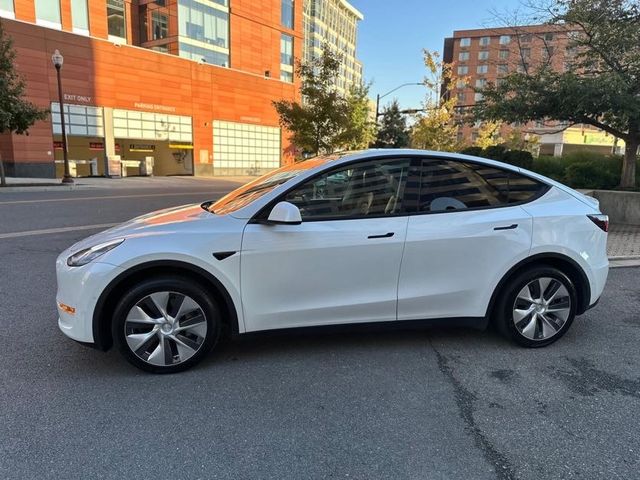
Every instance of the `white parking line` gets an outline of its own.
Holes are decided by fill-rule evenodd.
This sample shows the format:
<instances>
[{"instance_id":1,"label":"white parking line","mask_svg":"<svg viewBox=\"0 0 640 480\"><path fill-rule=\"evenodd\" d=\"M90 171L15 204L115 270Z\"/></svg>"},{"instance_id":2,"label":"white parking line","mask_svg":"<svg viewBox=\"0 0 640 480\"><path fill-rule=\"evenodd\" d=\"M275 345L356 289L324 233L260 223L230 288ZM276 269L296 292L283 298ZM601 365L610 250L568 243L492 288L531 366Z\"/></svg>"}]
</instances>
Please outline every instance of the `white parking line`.
<instances>
[{"instance_id":1,"label":"white parking line","mask_svg":"<svg viewBox=\"0 0 640 480\"><path fill-rule=\"evenodd\" d=\"M112 227L122 222L116 223L99 224L91 225L75 226L56 228L26 231L5 233L0 233L0 239L13 238L29 236L42 235L66 232L97 229L104 229Z\"/></svg>"},{"instance_id":2,"label":"white parking line","mask_svg":"<svg viewBox=\"0 0 640 480\"><path fill-rule=\"evenodd\" d=\"M35 203L54 202L77 201L108 199L137 198L144 197L161 197L170 196L203 195L211 196L214 195L224 194L228 193L228 189L223 191L213 191L191 192L162 193L150 194L119 195L107 196L79 197L59 198L55 198L31 200L20 200L0 202L0 205L21 204Z\"/></svg>"}]
</instances>

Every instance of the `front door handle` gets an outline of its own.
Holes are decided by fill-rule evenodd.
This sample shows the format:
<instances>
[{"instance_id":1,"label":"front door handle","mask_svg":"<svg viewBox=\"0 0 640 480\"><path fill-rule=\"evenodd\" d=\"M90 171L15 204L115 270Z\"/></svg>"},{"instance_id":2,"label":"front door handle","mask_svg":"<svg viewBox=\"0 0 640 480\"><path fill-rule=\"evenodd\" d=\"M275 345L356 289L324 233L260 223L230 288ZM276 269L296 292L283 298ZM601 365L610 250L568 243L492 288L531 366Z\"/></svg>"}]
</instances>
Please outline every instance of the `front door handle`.
<instances>
[{"instance_id":1,"label":"front door handle","mask_svg":"<svg viewBox=\"0 0 640 480\"><path fill-rule=\"evenodd\" d=\"M385 238L389 238L394 236L394 232L387 232L389 233L378 235L372 235L368 236L368 239L374 239Z\"/></svg>"},{"instance_id":2,"label":"front door handle","mask_svg":"<svg viewBox=\"0 0 640 480\"><path fill-rule=\"evenodd\" d=\"M518 224L512 224L508 226L504 226L494 227L495 232L496 231L507 230L516 229L518 226Z\"/></svg>"}]
</instances>

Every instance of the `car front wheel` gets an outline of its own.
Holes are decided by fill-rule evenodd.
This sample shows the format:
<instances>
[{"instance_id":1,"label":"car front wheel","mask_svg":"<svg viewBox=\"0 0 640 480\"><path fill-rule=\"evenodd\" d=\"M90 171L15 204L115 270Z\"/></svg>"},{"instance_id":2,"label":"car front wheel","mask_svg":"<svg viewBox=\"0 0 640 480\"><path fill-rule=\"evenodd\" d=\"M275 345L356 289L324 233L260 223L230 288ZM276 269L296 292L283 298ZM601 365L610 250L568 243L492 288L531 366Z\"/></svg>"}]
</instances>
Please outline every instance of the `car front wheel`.
<instances>
[{"instance_id":1,"label":"car front wheel","mask_svg":"<svg viewBox=\"0 0 640 480\"><path fill-rule=\"evenodd\" d=\"M575 286L569 278L561 271L552 267L541 266L529 269L516 276L503 291L503 295L498 304L496 321L502 333L522 346L531 347L541 347L551 344L563 336L570 327L575 317L577 298Z\"/></svg>"},{"instance_id":2,"label":"car front wheel","mask_svg":"<svg viewBox=\"0 0 640 480\"><path fill-rule=\"evenodd\" d=\"M187 278L175 276L167 276L148 279L135 285L120 299L114 313L112 328L114 342L122 354L130 363L143 370L155 373L172 373L185 370L195 365L213 348L218 339L220 331L220 317L218 308L202 288Z\"/></svg>"}]
</instances>

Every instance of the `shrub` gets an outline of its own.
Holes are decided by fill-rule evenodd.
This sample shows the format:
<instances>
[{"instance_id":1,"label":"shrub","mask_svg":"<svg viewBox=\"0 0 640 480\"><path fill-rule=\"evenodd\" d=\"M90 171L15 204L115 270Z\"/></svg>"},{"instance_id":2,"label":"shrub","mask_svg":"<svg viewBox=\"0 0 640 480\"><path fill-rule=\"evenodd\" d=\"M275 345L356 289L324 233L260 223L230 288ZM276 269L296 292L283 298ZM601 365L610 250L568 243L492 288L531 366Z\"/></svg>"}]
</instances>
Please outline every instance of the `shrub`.
<instances>
[{"instance_id":1,"label":"shrub","mask_svg":"<svg viewBox=\"0 0 640 480\"><path fill-rule=\"evenodd\" d=\"M506 151L506 147L499 145L491 146L486 148L483 152L481 156L498 161L504 161Z\"/></svg>"},{"instance_id":2,"label":"shrub","mask_svg":"<svg viewBox=\"0 0 640 480\"><path fill-rule=\"evenodd\" d=\"M548 177L560 182L564 181L565 172L567 165L563 158L550 156L541 156L536 159L533 162L532 170L540 174Z\"/></svg>"},{"instance_id":3,"label":"shrub","mask_svg":"<svg viewBox=\"0 0 640 480\"><path fill-rule=\"evenodd\" d=\"M502 161L509 164L530 170L533 166L533 158L532 154L528 151L522 150L511 150L504 152L502 157Z\"/></svg>"},{"instance_id":4,"label":"shrub","mask_svg":"<svg viewBox=\"0 0 640 480\"><path fill-rule=\"evenodd\" d=\"M620 174L613 173L610 164L602 159L595 161L576 162L571 164L566 167L565 176L565 182L570 186L574 188L597 189L610 189L615 187L619 182Z\"/></svg>"},{"instance_id":5,"label":"shrub","mask_svg":"<svg viewBox=\"0 0 640 480\"><path fill-rule=\"evenodd\" d=\"M472 147L467 147L461 150L460 153L462 154L479 157L483 156L483 149L482 147L474 146L470 146Z\"/></svg>"}]
</instances>

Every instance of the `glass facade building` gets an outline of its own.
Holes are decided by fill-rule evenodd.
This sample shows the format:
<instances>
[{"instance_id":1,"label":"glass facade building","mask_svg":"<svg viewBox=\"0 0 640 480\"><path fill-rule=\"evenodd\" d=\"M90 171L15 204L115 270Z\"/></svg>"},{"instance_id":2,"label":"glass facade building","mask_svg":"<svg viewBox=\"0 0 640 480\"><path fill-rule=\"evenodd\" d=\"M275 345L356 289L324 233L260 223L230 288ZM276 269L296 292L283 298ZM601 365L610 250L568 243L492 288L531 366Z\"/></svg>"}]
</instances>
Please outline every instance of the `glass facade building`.
<instances>
[{"instance_id":1,"label":"glass facade building","mask_svg":"<svg viewBox=\"0 0 640 480\"><path fill-rule=\"evenodd\" d=\"M338 90L345 92L352 86L362 84L362 65L356 57L357 30L358 22L363 19L363 15L345 0L304 0L303 13L303 20L304 42L303 55L306 62L321 55L323 46L327 45L343 56L343 61L337 83Z\"/></svg>"}]
</instances>

